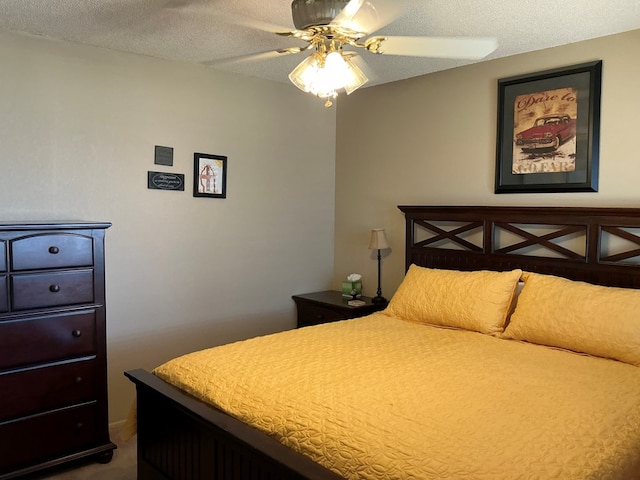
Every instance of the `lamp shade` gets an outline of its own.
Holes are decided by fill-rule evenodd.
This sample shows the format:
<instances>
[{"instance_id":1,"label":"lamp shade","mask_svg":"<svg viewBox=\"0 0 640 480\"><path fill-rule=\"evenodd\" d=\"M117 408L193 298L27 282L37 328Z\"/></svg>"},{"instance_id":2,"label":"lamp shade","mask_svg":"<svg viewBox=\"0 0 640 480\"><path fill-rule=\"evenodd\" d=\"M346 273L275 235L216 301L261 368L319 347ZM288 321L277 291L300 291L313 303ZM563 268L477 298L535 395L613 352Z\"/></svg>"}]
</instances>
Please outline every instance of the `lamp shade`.
<instances>
[{"instance_id":1,"label":"lamp shade","mask_svg":"<svg viewBox=\"0 0 640 480\"><path fill-rule=\"evenodd\" d=\"M368 248L373 250L378 249L378 250L383 249L390 248L390 247L387 241L385 230L382 228L376 228L371 231L371 236L370 243Z\"/></svg>"}]
</instances>

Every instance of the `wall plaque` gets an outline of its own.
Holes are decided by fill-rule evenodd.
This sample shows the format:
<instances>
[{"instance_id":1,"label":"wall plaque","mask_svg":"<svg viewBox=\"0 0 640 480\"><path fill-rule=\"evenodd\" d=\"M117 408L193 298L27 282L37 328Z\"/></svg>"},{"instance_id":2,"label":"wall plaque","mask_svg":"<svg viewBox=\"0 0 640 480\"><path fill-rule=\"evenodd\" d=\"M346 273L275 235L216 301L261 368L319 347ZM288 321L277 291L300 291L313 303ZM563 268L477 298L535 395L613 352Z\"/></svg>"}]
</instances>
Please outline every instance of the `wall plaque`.
<instances>
[{"instance_id":1,"label":"wall plaque","mask_svg":"<svg viewBox=\"0 0 640 480\"><path fill-rule=\"evenodd\" d=\"M169 190L173 190L184 191L184 174L176 174L172 173L148 171L148 189Z\"/></svg>"},{"instance_id":2,"label":"wall plaque","mask_svg":"<svg viewBox=\"0 0 640 480\"><path fill-rule=\"evenodd\" d=\"M158 165L173 166L173 148L171 147L159 146L155 146L155 152L154 163Z\"/></svg>"}]
</instances>

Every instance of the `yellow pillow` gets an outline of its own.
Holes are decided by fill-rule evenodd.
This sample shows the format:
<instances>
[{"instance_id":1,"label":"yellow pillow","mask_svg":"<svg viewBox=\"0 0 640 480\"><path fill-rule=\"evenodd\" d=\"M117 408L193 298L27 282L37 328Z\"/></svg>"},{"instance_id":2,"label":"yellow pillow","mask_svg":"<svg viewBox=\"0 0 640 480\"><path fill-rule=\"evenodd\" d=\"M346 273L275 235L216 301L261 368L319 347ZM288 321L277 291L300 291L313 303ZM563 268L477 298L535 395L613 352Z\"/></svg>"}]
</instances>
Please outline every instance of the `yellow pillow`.
<instances>
[{"instance_id":1,"label":"yellow pillow","mask_svg":"<svg viewBox=\"0 0 640 480\"><path fill-rule=\"evenodd\" d=\"M517 284L522 272L517 270L507 272L481 271L466 272L450 270L432 269L411 265L403 281L384 312L390 315L414 322L466 329L488 334L497 334L503 331Z\"/></svg>"},{"instance_id":2,"label":"yellow pillow","mask_svg":"<svg viewBox=\"0 0 640 480\"><path fill-rule=\"evenodd\" d=\"M605 357L640 366L640 290L598 286L582 282L573 281L558 277L525 272L523 278L525 285L518 298L516 308L502 337L550 346L559 347L596 356Z\"/></svg>"}]
</instances>

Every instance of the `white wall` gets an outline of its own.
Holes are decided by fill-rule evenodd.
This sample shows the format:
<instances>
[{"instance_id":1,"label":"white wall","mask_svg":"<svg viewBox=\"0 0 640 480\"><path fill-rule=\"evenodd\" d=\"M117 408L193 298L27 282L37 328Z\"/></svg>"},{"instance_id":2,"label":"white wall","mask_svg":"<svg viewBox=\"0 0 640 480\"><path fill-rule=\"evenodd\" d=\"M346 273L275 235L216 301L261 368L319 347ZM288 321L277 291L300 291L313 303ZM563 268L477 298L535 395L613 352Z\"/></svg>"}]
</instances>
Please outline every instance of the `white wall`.
<instances>
[{"instance_id":1,"label":"white wall","mask_svg":"<svg viewBox=\"0 0 640 480\"><path fill-rule=\"evenodd\" d=\"M296 324L292 294L328 288L332 279L335 152L335 112L289 85L218 73L211 69L9 33L0 33L0 220L78 219L113 222L106 235L107 307L111 422L124 418L133 399L133 390L122 371L139 367L150 368L178 354L255 335L291 328ZM228 156L227 199L193 198L191 189L194 151ZM147 170L157 170L186 174L185 192L147 190ZM154 145L174 147L174 167L154 165Z\"/></svg>"},{"instance_id":2,"label":"white wall","mask_svg":"<svg viewBox=\"0 0 640 480\"><path fill-rule=\"evenodd\" d=\"M336 177L336 220L334 288L348 272L363 273L364 293L375 294L377 275L375 256L367 250L370 228L386 227L392 250L383 260L383 293L389 299L404 276L404 217L396 205L545 205L568 206L640 206L640 167L637 143L638 135L637 118L640 95L638 80L640 76L640 30L627 33L458 68L408 80L364 89L341 99L338 107ZM494 194L498 79L576 64L603 59L599 193Z\"/></svg>"}]
</instances>

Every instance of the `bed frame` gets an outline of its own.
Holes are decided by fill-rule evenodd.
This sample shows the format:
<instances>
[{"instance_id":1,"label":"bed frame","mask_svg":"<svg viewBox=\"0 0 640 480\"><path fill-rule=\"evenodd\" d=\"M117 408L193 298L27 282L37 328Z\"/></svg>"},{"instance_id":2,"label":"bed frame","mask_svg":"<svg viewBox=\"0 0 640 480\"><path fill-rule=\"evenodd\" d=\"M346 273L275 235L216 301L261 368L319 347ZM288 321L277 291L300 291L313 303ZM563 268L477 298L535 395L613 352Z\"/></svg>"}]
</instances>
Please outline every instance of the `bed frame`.
<instances>
[{"instance_id":1,"label":"bed frame","mask_svg":"<svg viewBox=\"0 0 640 480\"><path fill-rule=\"evenodd\" d=\"M592 208L421 206L399 206L406 218L406 268L413 264L427 267L462 270L509 270L515 268L560 276L602 285L640 288L640 209L622 208ZM335 480L341 477L288 448L261 432L190 396L143 370L132 370L124 374L136 384L138 421L138 480L199 480L203 479L272 480L306 479Z\"/></svg>"}]
</instances>

